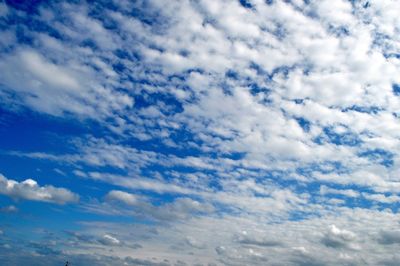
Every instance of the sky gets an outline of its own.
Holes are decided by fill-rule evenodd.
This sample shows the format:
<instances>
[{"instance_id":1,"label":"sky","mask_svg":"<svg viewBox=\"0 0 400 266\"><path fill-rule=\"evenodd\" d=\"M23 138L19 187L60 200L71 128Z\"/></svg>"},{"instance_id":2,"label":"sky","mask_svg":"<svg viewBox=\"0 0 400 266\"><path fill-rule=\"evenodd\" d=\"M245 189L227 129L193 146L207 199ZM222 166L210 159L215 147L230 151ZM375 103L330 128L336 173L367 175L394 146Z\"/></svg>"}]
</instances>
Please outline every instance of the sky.
<instances>
[{"instance_id":1,"label":"sky","mask_svg":"<svg viewBox=\"0 0 400 266\"><path fill-rule=\"evenodd\" d=\"M7 265L77 265L206 266L229 265L398 265L400 242L400 28L400 1L330 0L174 0L40 1L0 1L0 265Z\"/></svg>"}]
</instances>

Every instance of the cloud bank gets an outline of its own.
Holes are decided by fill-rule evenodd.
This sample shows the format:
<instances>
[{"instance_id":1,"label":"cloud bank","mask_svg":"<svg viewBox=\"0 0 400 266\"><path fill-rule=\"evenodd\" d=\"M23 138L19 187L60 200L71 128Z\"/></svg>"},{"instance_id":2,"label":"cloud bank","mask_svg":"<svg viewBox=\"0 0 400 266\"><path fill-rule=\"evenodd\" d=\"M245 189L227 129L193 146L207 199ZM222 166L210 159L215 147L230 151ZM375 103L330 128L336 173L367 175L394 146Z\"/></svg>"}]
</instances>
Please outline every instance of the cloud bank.
<instances>
[{"instance_id":1,"label":"cloud bank","mask_svg":"<svg viewBox=\"0 0 400 266\"><path fill-rule=\"evenodd\" d=\"M12 240L12 230L1 223L0 254L9 261L16 260L22 265L32 253L40 266L52 254L57 263L68 256L74 265L82 262L97 265L396 265L397 257L400 190L399 170L400 162L400 75L399 3L395 1L294 1L234 0L168 1L108 1L59 3L6 1L0 4L0 94L1 157L8 163L0 170L7 176L26 176L17 166L23 164L33 175L40 169L42 178L15 181L0 175L0 194L5 195L0 214L8 217L33 212L6 198L60 204L77 203L56 209L61 213L67 210L72 215L50 232L35 228L26 239ZM15 258L10 250L26 247L27 253ZM47 184L53 175L57 175L57 187ZM50 214L34 213L50 222ZM29 142L23 132L29 132Z\"/></svg>"}]
</instances>

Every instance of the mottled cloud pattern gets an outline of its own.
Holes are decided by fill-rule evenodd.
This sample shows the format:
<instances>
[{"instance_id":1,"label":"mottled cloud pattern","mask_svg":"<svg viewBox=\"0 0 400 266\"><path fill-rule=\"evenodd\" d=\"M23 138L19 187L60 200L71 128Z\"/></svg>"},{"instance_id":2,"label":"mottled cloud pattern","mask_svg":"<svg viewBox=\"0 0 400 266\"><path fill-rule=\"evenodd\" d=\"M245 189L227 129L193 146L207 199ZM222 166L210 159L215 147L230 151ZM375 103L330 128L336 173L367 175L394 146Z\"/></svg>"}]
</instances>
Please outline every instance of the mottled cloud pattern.
<instances>
[{"instance_id":1,"label":"mottled cloud pattern","mask_svg":"<svg viewBox=\"0 0 400 266\"><path fill-rule=\"evenodd\" d=\"M119 1L7 1L0 3L0 258L1 265L61 265L67 261L74 265L395 265L400 259L396 252L400 244L400 217L398 213L400 198L400 2L388 0L380 1L233 0Z\"/></svg>"}]
</instances>

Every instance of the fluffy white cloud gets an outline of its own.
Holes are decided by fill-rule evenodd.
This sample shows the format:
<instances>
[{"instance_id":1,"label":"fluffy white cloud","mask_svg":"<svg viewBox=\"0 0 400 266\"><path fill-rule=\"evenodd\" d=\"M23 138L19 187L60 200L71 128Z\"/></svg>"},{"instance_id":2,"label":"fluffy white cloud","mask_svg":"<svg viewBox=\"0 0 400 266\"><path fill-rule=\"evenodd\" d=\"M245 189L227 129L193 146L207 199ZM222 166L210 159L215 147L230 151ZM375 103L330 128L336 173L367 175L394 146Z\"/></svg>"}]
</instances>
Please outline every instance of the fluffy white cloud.
<instances>
[{"instance_id":1,"label":"fluffy white cloud","mask_svg":"<svg viewBox=\"0 0 400 266\"><path fill-rule=\"evenodd\" d=\"M2 56L2 61L0 65L0 69L3 73L2 82L3 86L9 89L14 90L21 94L26 104L39 111L57 116L61 116L68 113L73 113L83 117L88 116L93 118L97 118L126 107L132 106L133 102L130 97L113 92L101 84L93 84L96 76L92 69L73 63L68 65L52 62L37 51L30 49L21 49L12 54ZM104 99L103 103L97 102L100 98Z\"/></svg>"},{"instance_id":2,"label":"fluffy white cloud","mask_svg":"<svg viewBox=\"0 0 400 266\"><path fill-rule=\"evenodd\" d=\"M399 128L395 114L400 102L393 94L392 85L400 81L398 77L399 59L387 56L388 52L394 53L397 47L380 43L382 33L390 35L395 43L395 18L386 5L353 3L338 0L333 3L325 1L313 1L309 3L276 1L270 4L260 1L251 1L252 8L246 9L236 1L172 2L168 9L161 1L154 1L143 7L141 3L120 4L106 13L104 19L90 16L90 6L69 4L61 5L66 23L61 23L51 11L44 9L34 18L48 24L69 37L68 41L34 31L30 33L39 43L29 48L22 45L3 57L1 68L3 73L2 84L10 91L17 93L25 104L38 111L60 116L69 113L100 119L112 132L141 140L161 139L164 144L182 149L172 137L182 128L194 138L188 145L203 152L216 152L220 158L226 154L243 153L244 159L235 163L249 169L287 171L312 164L337 161L347 170L349 183L357 182L359 171L369 167L376 168L380 163L359 155L367 151L383 147L398 160ZM83 161L94 166L111 166L125 169L168 160L181 165L206 169L216 169L207 156L186 158L164 157L130 147L93 141L81 150L79 155L64 156L65 160L71 162ZM126 10L146 8L146 17L157 13L157 19L151 26L139 17L128 16ZM388 189L396 169L380 168L380 183ZM178 112L168 103L153 97L155 93L174 97L183 109ZM133 96L142 95L150 104L145 108L134 108ZM83 47L83 31L92 44ZM298 123L298 117L308 122L308 130ZM30 156L46 158L43 154L35 153ZM337 143L331 133L341 139L342 143ZM332 178L330 182L342 182L340 178ZM312 178L324 178L317 172ZM375 182L358 182L370 186ZM180 78L168 78L172 73ZM105 27L111 23L115 30ZM302 179L310 179L310 175L304 175Z\"/></svg>"},{"instance_id":3,"label":"fluffy white cloud","mask_svg":"<svg viewBox=\"0 0 400 266\"><path fill-rule=\"evenodd\" d=\"M0 193L6 195L15 199L22 199L55 203L60 204L71 203L76 202L80 199L78 195L64 188L59 188L49 185L41 187L35 180L29 179L24 180L26 181L18 182L7 178L0 174Z\"/></svg>"}]
</instances>

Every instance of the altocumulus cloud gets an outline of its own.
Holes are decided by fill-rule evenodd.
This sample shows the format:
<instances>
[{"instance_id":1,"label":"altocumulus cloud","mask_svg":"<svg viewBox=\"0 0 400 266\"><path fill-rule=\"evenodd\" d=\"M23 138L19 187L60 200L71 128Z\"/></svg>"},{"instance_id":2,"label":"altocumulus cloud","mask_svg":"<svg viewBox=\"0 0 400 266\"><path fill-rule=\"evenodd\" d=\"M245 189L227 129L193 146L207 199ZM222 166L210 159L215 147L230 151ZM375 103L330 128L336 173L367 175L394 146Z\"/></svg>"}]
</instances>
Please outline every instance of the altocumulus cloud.
<instances>
[{"instance_id":1,"label":"altocumulus cloud","mask_svg":"<svg viewBox=\"0 0 400 266\"><path fill-rule=\"evenodd\" d=\"M400 52L399 1L298 0L288 1L240 0L180 0L172 1L150 0L146 1L2 1L0 5L0 163L0 234L0 256L7 264L24 265L28 262L38 265L61 264L67 259L76 265L397 265L399 244L400 164ZM33 179L10 179L10 177L38 176ZM15 250L24 250L17 257Z\"/></svg>"}]
</instances>

